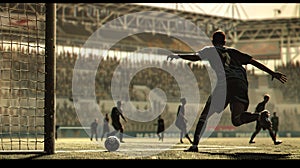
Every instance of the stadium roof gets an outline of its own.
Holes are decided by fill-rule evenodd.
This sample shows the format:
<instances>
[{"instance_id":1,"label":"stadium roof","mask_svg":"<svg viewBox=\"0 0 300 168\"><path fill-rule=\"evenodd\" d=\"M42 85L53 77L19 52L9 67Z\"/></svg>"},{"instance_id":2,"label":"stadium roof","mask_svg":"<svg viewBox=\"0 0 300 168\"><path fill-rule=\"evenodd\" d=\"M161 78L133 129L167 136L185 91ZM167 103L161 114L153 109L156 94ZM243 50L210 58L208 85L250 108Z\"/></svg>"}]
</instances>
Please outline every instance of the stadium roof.
<instances>
[{"instance_id":1,"label":"stadium roof","mask_svg":"<svg viewBox=\"0 0 300 168\"><path fill-rule=\"evenodd\" d=\"M246 20L269 19L297 18L300 18L300 3L136 3L142 5L148 5L158 7L181 10L189 12L193 12L218 16L224 16L230 18Z\"/></svg>"}]
</instances>

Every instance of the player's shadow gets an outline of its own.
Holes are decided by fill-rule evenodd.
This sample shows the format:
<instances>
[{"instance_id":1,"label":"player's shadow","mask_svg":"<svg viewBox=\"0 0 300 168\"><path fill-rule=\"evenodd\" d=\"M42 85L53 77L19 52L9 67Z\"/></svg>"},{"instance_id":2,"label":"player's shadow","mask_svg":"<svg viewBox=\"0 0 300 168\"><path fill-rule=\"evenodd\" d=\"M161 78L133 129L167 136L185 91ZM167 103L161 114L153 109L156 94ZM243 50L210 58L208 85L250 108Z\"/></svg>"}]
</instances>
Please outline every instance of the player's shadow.
<instances>
[{"instance_id":1,"label":"player's shadow","mask_svg":"<svg viewBox=\"0 0 300 168\"><path fill-rule=\"evenodd\" d=\"M223 155L229 157L227 158L231 158L239 160L271 160L284 159L291 155L292 154L279 154L261 153L244 153L246 152L240 153L223 153L217 152L219 153L206 152L202 152L200 153L204 153L212 155Z\"/></svg>"}]
</instances>

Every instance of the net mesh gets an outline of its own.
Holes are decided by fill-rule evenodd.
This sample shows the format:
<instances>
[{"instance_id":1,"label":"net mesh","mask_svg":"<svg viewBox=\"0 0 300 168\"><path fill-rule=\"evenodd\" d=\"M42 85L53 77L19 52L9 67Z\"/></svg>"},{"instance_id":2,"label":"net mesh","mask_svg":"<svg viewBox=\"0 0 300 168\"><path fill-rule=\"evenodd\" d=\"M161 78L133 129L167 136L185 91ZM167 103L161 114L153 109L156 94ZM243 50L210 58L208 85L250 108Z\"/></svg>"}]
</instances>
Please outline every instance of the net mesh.
<instances>
[{"instance_id":1,"label":"net mesh","mask_svg":"<svg viewBox=\"0 0 300 168\"><path fill-rule=\"evenodd\" d=\"M2 3L0 6L0 29L1 33L0 42L0 103L0 134L1 146L0 151L21 150L43 150L44 146L44 121L45 73L45 4L25 3Z\"/></svg>"}]
</instances>

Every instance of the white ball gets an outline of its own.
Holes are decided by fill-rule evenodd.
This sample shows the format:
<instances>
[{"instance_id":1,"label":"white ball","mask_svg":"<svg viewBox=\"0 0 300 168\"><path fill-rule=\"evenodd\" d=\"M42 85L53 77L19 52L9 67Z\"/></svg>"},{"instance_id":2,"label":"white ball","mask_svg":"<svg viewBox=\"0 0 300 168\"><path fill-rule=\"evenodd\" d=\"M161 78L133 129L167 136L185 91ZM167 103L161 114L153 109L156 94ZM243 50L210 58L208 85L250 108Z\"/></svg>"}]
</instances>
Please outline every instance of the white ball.
<instances>
[{"instance_id":1,"label":"white ball","mask_svg":"<svg viewBox=\"0 0 300 168\"><path fill-rule=\"evenodd\" d=\"M118 149L120 146L120 140L115 136L111 136L107 137L107 138L104 143L105 147L108 151L114 151L118 150Z\"/></svg>"}]
</instances>

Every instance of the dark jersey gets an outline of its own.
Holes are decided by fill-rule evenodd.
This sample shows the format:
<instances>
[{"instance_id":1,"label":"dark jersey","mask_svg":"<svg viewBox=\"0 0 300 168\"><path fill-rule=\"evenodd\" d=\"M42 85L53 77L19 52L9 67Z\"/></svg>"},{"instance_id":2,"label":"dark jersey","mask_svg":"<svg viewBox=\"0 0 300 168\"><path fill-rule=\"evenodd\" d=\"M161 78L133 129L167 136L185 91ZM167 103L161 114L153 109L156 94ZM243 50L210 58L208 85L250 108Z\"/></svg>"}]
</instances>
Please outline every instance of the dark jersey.
<instances>
[{"instance_id":1,"label":"dark jersey","mask_svg":"<svg viewBox=\"0 0 300 168\"><path fill-rule=\"evenodd\" d=\"M118 108L117 107L113 107L111 114L112 123L118 123L120 118L120 112Z\"/></svg>"},{"instance_id":2,"label":"dark jersey","mask_svg":"<svg viewBox=\"0 0 300 168\"><path fill-rule=\"evenodd\" d=\"M95 120L91 125L91 129L92 131L96 131L98 126L98 124Z\"/></svg>"},{"instance_id":3,"label":"dark jersey","mask_svg":"<svg viewBox=\"0 0 300 168\"><path fill-rule=\"evenodd\" d=\"M212 68L216 73L217 77L219 75L223 75L225 70L226 79L235 78L240 79L248 83L247 78L246 69L242 66L249 64L251 59L253 57L245 53L241 52L236 49L228 47L207 46L209 47L205 47L201 50L198 53L202 61L203 60L207 60ZM214 55L216 55L219 57L214 57ZM224 65L222 66L219 65Z\"/></svg>"},{"instance_id":4,"label":"dark jersey","mask_svg":"<svg viewBox=\"0 0 300 168\"><path fill-rule=\"evenodd\" d=\"M264 102L260 102L256 107L255 112L258 113L266 109L265 108L266 103Z\"/></svg>"},{"instance_id":5,"label":"dark jersey","mask_svg":"<svg viewBox=\"0 0 300 168\"><path fill-rule=\"evenodd\" d=\"M165 121L161 118L158 119L158 124L157 133L163 132L165 129L164 122Z\"/></svg>"},{"instance_id":6,"label":"dark jersey","mask_svg":"<svg viewBox=\"0 0 300 168\"><path fill-rule=\"evenodd\" d=\"M104 132L105 131L109 131L109 118L105 117L103 120L103 124L104 122L103 127Z\"/></svg>"},{"instance_id":7,"label":"dark jersey","mask_svg":"<svg viewBox=\"0 0 300 168\"><path fill-rule=\"evenodd\" d=\"M126 121L126 120L122 113L121 109L117 108L118 107L113 107L111 113L112 124L117 123L119 126L120 124L120 118L121 116L124 121Z\"/></svg>"},{"instance_id":8,"label":"dark jersey","mask_svg":"<svg viewBox=\"0 0 300 168\"><path fill-rule=\"evenodd\" d=\"M272 118L271 116L271 121L273 125L274 126L272 127L277 129L279 124L279 117L277 116L273 116Z\"/></svg>"}]
</instances>

